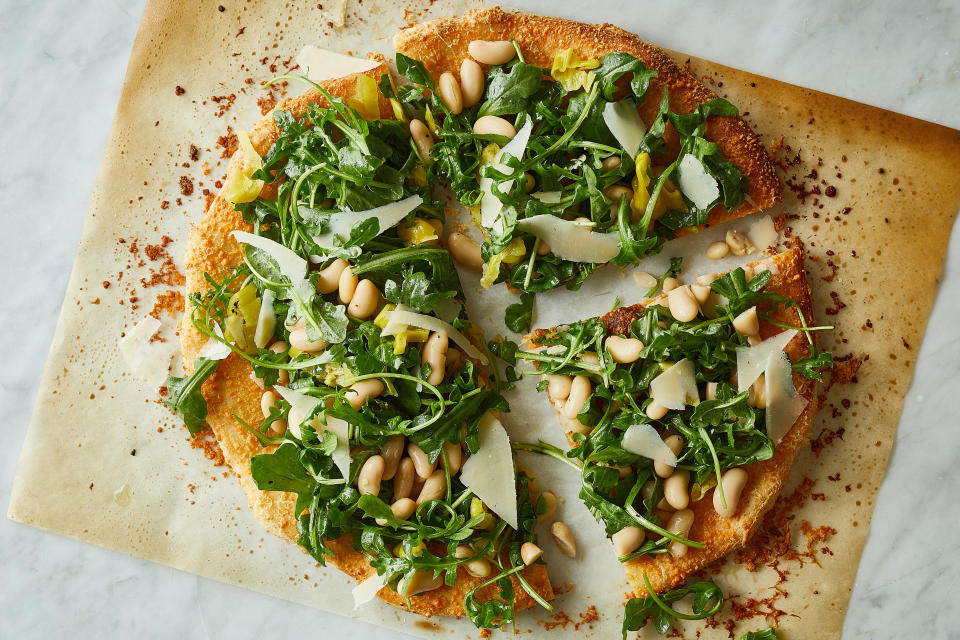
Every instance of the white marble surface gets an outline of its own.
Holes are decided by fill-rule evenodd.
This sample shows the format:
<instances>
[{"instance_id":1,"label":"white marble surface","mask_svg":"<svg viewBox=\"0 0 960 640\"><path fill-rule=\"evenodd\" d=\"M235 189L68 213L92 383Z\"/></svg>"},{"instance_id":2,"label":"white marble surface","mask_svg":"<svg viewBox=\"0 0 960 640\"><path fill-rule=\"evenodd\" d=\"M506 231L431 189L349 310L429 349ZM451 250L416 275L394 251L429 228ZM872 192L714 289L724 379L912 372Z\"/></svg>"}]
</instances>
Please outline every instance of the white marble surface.
<instances>
[{"instance_id":1,"label":"white marble surface","mask_svg":"<svg viewBox=\"0 0 960 640\"><path fill-rule=\"evenodd\" d=\"M0 341L0 417L5 433L0 455L0 503L5 511L14 469L69 272L88 199L122 83L124 69L142 12L143 0L58 0L0 0L0 121L6 125L0 143L4 233L0 235L4 280ZM642 4L625 2L513 1L514 5L556 15L617 23L659 44L774 77L960 128L956 99L960 97L960 3L877 1L778 3L763 1ZM920 354L886 481L883 486L846 621L843 638L960 638L953 614L954 592L960 584L960 510L952 487L960 478L955 466L960 453L957 418L950 395L960 384L960 341L954 332L960 309L960 234L954 234L943 281ZM48 534L0 518L0 638L96 637L183 638L289 637L314 628L321 637L387 639L396 634Z\"/></svg>"}]
</instances>

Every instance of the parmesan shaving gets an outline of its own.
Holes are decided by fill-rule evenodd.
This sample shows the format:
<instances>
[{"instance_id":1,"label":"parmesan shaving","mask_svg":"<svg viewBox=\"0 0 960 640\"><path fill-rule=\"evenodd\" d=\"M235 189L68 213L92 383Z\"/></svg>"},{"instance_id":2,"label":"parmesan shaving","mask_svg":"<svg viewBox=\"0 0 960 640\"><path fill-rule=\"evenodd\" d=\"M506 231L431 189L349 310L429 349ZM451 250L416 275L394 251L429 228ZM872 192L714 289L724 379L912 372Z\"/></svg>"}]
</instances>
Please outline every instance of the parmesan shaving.
<instances>
[{"instance_id":1,"label":"parmesan shaving","mask_svg":"<svg viewBox=\"0 0 960 640\"><path fill-rule=\"evenodd\" d=\"M501 212L504 205L492 191L494 182L493 178L483 177L480 181L480 188L482 195L480 204L481 212L481 225L487 229L493 229L497 225L496 231L502 231ZM499 162L507 153L521 162L532 130L532 121L528 119L524 125L517 133L494 157L492 165L496 170L505 173L511 170L508 166ZM513 185L514 180L506 180L498 184L498 191L503 192L509 191Z\"/></svg>"},{"instance_id":2,"label":"parmesan shaving","mask_svg":"<svg viewBox=\"0 0 960 640\"><path fill-rule=\"evenodd\" d=\"M757 250L762 251L777 243L779 235L771 217L766 215L758 217L751 225L747 234L749 241Z\"/></svg>"},{"instance_id":3,"label":"parmesan shaving","mask_svg":"<svg viewBox=\"0 0 960 640\"><path fill-rule=\"evenodd\" d=\"M516 530L518 526L516 482L512 451L508 434L500 422L493 414L488 412L484 415L479 425L479 450L469 457L463 466L460 475L461 482L475 494L488 507Z\"/></svg>"},{"instance_id":4,"label":"parmesan shaving","mask_svg":"<svg viewBox=\"0 0 960 640\"><path fill-rule=\"evenodd\" d=\"M737 347L737 384L739 393L746 392L765 370L771 354L783 351L796 334L797 330L788 330L774 336L753 347Z\"/></svg>"},{"instance_id":5,"label":"parmesan shaving","mask_svg":"<svg viewBox=\"0 0 960 640\"><path fill-rule=\"evenodd\" d=\"M313 293L313 288L305 276L308 268L307 261L285 246L265 237L238 230L231 233L239 241L257 248L268 254L277 264L281 274L289 280L292 287L301 298L308 299Z\"/></svg>"},{"instance_id":6,"label":"parmesan shaving","mask_svg":"<svg viewBox=\"0 0 960 640\"><path fill-rule=\"evenodd\" d=\"M432 332L444 331L457 345L461 347L468 357L478 360L485 365L489 363L485 355L476 348L465 335L455 328L451 324L433 316L411 312L404 305L400 305L389 313L388 322L381 332L381 336L391 336L399 333L411 325L425 329Z\"/></svg>"},{"instance_id":7,"label":"parmesan shaving","mask_svg":"<svg viewBox=\"0 0 960 640\"><path fill-rule=\"evenodd\" d=\"M700 210L706 210L714 201L718 199L720 194L717 182L706 170L701 161L692 154L685 154L678 165L679 173L679 187L682 193Z\"/></svg>"},{"instance_id":8,"label":"parmesan shaving","mask_svg":"<svg viewBox=\"0 0 960 640\"><path fill-rule=\"evenodd\" d=\"M344 478L350 479L349 425L344 420L331 416L325 416L326 426L317 418L310 420L310 425L319 434L328 431L334 434L337 438L337 445L331 457L336 465L340 470ZM302 440L302 419L311 413L320 402L319 399L301 393L281 385L276 385L272 388L285 400L290 404L292 409L301 417L300 421L294 422L288 414L288 432Z\"/></svg>"},{"instance_id":9,"label":"parmesan shaving","mask_svg":"<svg viewBox=\"0 0 960 640\"><path fill-rule=\"evenodd\" d=\"M379 575L375 573L359 583L352 589L352 593L354 600L354 610L365 604L370 602L387 583L388 574Z\"/></svg>"},{"instance_id":10,"label":"parmesan shaving","mask_svg":"<svg viewBox=\"0 0 960 640\"><path fill-rule=\"evenodd\" d=\"M603 119L611 133L633 159L638 153L646 131L645 126L639 115L636 105L631 99L626 98L617 102L607 102L603 110Z\"/></svg>"},{"instance_id":11,"label":"parmesan shaving","mask_svg":"<svg viewBox=\"0 0 960 640\"><path fill-rule=\"evenodd\" d=\"M231 352L230 347L226 344L211 337L196 355L209 360L224 360ZM214 332L221 340L224 338L221 328L218 324L213 324Z\"/></svg>"},{"instance_id":12,"label":"parmesan shaving","mask_svg":"<svg viewBox=\"0 0 960 640\"><path fill-rule=\"evenodd\" d=\"M548 214L542 214L523 219L517 222L517 229L533 234L550 245L552 253L565 260L590 263L605 263L616 257L620 249L618 234L593 232L582 225Z\"/></svg>"},{"instance_id":13,"label":"parmesan shaving","mask_svg":"<svg viewBox=\"0 0 960 640\"><path fill-rule=\"evenodd\" d=\"M123 337L119 340L118 349L122 358L137 377L154 386L158 386L164 383L169 373L169 364L172 357L172 351L161 342L152 343L151 339L161 327L160 321L148 315L143 318Z\"/></svg>"},{"instance_id":14,"label":"parmesan shaving","mask_svg":"<svg viewBox=\"0 0 960 640\"><path fill-rule=\"evenodd\" d=\"M356 58L337 53L312 45L306 45L295 59L299 68L311 81L317 83L327 80L365 72L375 68L380 64L374 60Z\"/></svg>"},{"instance_id":15,"label":"parmesan shaving","mask_svg":"<svg viewBox=\"0 0 960 640\"><path fill-rule=\"evenodd\" d=\"M700 402L696 381L696 374L693 361L685 358L671 366L650 382L651 397L658 403L672 410L681 410L688 404L694 405Z\"/></svg>"},{"instance_id":16,"label":"parmesan shaving","mask_svg":"<svg viewBox=\"0 0 960 640\"><path fill-rule=\"evenodd\" d=\"M378 235L395 226L412 211L422 204L422 196L414 195L402 200L384 205L370 210L357 212L348 211L335 213L329 219L329 231L319 236L314 236L313 240L322 248L333 248L335 237L349 238L352 229L358 224L372 218L377 218L379 225Z\"/></svg>"},{"instance_id":17,"label":"parmesan shaving","mask_svg":"<svg viewBox=\"0 0 960 640\"><path fill-rule=\"evenodd\" d=\"M645 457L672 467L677 467L677 457L673 452L664 442L654 427L648 423L641 423L630 426L623 435L621 444L623 449L631 453Z\"/></svg>"},{"instance_id":18,"label":"parmesan shaving","mask_svg":"<svg viewBox=\"0 0 960 640\"><path fill-rule=\"evenodd\" d=\"M561 200L561 191L550 191L546 192L540 191L529 194L534 198L545 204L558 204Z\"/></svg>"},{"instance_id":19,"label":"parmesan shaving","mask_svg":"<svg viewBox=\"0 0 960 640\"><path fill-rule=\"evenodd\" d=\"M765 372L765 386L766 402L765 417L767 434L777 446L790 430L809 402L806 398L797 394L793 381L791 361L784 351L774 351L769 354Z\"/></svg>"}]
</instances>

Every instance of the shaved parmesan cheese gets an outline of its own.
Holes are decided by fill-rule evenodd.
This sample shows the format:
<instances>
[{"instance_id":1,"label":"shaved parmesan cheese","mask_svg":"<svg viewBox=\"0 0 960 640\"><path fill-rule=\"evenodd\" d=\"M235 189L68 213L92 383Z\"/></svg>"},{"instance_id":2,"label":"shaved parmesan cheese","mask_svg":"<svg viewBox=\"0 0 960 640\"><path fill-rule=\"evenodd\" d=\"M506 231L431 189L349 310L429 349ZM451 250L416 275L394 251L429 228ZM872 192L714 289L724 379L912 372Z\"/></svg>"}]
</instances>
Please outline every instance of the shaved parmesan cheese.
<instances>
[{"instance_id":1,"label":"shaved parmesan cheese","mask_svg":"<svg viewBox=\"0 0 960 640\"><path fill-rule=\"evenodd\" d=\"M531 193L531 197L536 199L545 204L558 204L561 200L561 191L555 191L543 192L537 192Z\"/></svg>"},{"instance_id":2,"label":"shaved parmesan cheese","mask_svg":"<svg viewBox=\"0 0 960 640\"><path fill-rule=\"evenodd\" d=\"M388 574L379 575L381 574L374 573L374 574L356 585L352 590L354 601L354 608L356 609L372 600L377 594L388 583Z\"/></svg>"},{"instance_id":3,"label":"shaved parmesan cheese","mask_svg":"<svg viewBox=\"0 0 960 640\"><path fill-rule=\"evenodd\" d=\"M443 298L438 301L435 307L434 311L437 317L446 322L451 323L459 316L462 305L456 300L452 298Z\"/></svg>"},{"instance_id":4,"label":"shaved parmesan cheese","mask_svg":"<svg viewBox=\"0 0 960 640\"><path fill-rule=\"evenodd\" d=\"M276 317L273 304L275 297L273 290L269 289L265 289L262 297L261 304L254 336L254 343L259 348L264 348L269 344L273 337L276 325Z\"/></svg>"},{"instance_id":5,"label":"shaved parmesan cheese","mask_svg":"<svg viewBox=\"0 0 960 640\"><path fill-rule=\"evenodd\" d=\"M765 417L767 434L775 444L779 444L783 438L790 430L808 403L807 399L797 394L793 381L791 362L787 354L782 351L770 352L765 372L765 386L766 402Z\"/></svg>"},{"instance_id":6,"label":"shaved parmesan cheese","mask_svg":"<svg viewBox=\"0 0 960 640\"><path fill-rule=\"evenodd\" d=\"M774 336L753 347L738 347L737 352L737 380L739 393L746 392L765 370L770 354L783 351L787 345L798 332L794 330L788 330Z\"/></svg>"},{"instance_id":7,"label":"shaved parmesan cheese","mask_svg":"<svg viewBox=\"0 0 960 640\"><path fill-rule=\"evenodd\" d=\"M421 196L414 195L402 200L384 205L367 211L355 212L349 211L336 213L331 216L329 222L329 231L319 236L314 236L313 240L322 248L333 248L335 237L349 238L352 229L358 224L371 218L377 218L379 225L379 233L383 233L397 224L407 215L418 207L423 201Z\"/></svg>"},{"instance_id":8,"label":"shaved parmesan cheese","mask_svg":"<svg viewBox=\"0 0 960 640\"><path fill-rule=\"evenodd\" d=\"M210 338L196 355L209 360L224 360L231 352L230 347L223 342ZM224 338L221 328L218 324L213 324L214 332L220 339Z\"/></svg>"},{"instance_id":9,"label":"shaved parmesan cheese","mask_svg":"<svg viewBox=\"0 0 960 640\"><path fill-rule=\"evenodd\" d=\"M687 153L681 160L679 166L679 187L682 193L700 210L704 210L719 197L720 193L717 182L712 176L708 174L702 162L693 155Z\"/></svg>"},{"instance_id":10,"label":"shaved parmesan cheese","mask_svg":"<svg viewBox=\"0 0 960 640\"><path fill-rule=\"evenodd\" d=\"M469 457L463 466L460 475L461 482L475 494L488 507L515 529L518 525L517 508L516 483L512 452L508 434L500 422L493 414L488 412L484 415L479 425L479 450Z\"/></svg>"},{"instance_id":11,"label":"shaved parmesan cheese","mask_svg":"<svg viewBox=\"0 0 960 640\"><path fill-rule=\"evenodd\" d=\"M147 315L119 340L118 347L121 356L128 366L139 378L152 385L158 386L164 383L169 373L169 364L172 357L172 351L161 342L152 343L151 339L161 327L160 321L151 316Z\"/></svg>"},{"instance_id":12,"label":"shaved parmesan cheese","mask_svg":"<svg viewBox=\"0 0 960 640\"><path fill-rule=\"evenodd\" d=\"M300 70L313 82L318 83L322 81L368 71L377 67L379 63L373 60L355 58L337 53L312 45L307 45L301 51L296 60Z\"/></svg>"},{"instance_id":13,"label":"shaved parmesan cheese","mask_svg":"<svg viewBox=\"0 0 960 640\"><path fill-rule=\"evenodd\" d=\"M751 225L747 234L749 240L758 250L762 251L771 246L776 244L778 239L778 234L771 216L760 216Z\"/></svg>"},{"instance_id":14,"label":"shaved parmesan cheese","mask_svg":"<svg viewBox=\"0 0 960 640\"><path fill-rule=\"evenodd\" d=\"M344 420L331 416L325 416L326 426L317 417L310 421L310 425L319 434L328 431L337 436L337 445L331 457L336 465L340 470L344 478L350 478L349 425ZM281 385L276 385L272 388L281 396L302 419L310 414L321 401L317 398L306 395ZM288 431L298 439L302 438L302 421L295 422L288 415Z\"/></svg>"},{"instance_id":15,"label":"shaved parmesan cheese","mask_svg":"<svg viewBox=\"0 0 960 640\"><path fill-rule=\"evenodd\" d=\"M700 402L696 382L696 374L693 361L685 358L670 367L650 382L651 397L658 403L670 409L677 410L683 409L686 404L694 405Z\"/></svg>"},{"instance_id":16,"label":"shaved parmesan cheese","mask_svg":"<svg viewBox=\"0 0 960 640\"><path fill-rule=\"evenodd\" d=\"M475 347L466 336L455 328L449 323L432 316L411 312L401 304L395 309L389 312L388 321L381 332L381 336L390 336L398 334L408 326L416 326L432 332L444 331L465 352L468 357L478 360L484 365L489 364L486 356Z\"/></svg>"},{"instance_id":17,"label":"shaved parmesan cheese","mask_svg":"<svg viewBox=\"0 0 960 640\"><path fill-rule=\"evenodd\" d=\"M517 221L517 228L537 236L549 244L552 252L562 259L579 262L596 263L605 263L616 257L620 249L618 233L603 233L593 232L582 225L548 214L541 214Z\"/></svg>"},{"instance_id":18,"label":"shaved parmesan cheese","mask_svg":"<svg viewBox=\"0 0 960 640\"><path fill-rule=\"evenodd\" d=\"M491 190L494 183L493 178L483 177L480 181L480 188L482 195L480 204L481 210L481 223L484 228L493 229L495 224L497 225L496 231L501 231L502 227L500 219L503 204ZM511 169L498 161L507 154L521 161L532 130L532 121L528 119L524 125L517 133L494 157L492 165L496 170L506 173ZM513 185L514 180L506 180L498 184L498 191L503 192L509 191Z\"/></svg>"},{"instance_id":19,"label":"shaved parmesan cheese","mask_svg":"<svg viewBox=\"0 0 960 640\"><path fill-rule=\"evenodd\" d=\"M631 158L635 158L638 153L646 131L645 126L639 115L636 105L631 99L627 98L616 102L608 102L603 108L603 119L611 133L625 150L630 154Z\"/></svg>"},{"instance_id":20,"label":"shaved parmesan cheese","mask_svg":"<svg viewBox=\"0 0 960 640\"><path fill-rule=\"evenodd\" d=\"M624 434L621 442L623 449L631 453L649 458L672 467L676 467L677 457L673 452L664 442L654 427L647 422L630 426Z\"/></svg>"},{"instance_id":21,"label":"shaved parmesan cheese","mask_svg":"<svg viewBox=\"0 0 960 640\"><path fill-rule=\"evenodd\" d=\"M289 280L293 288L301 298L309 298L313 293L313 288L305 276L307 272L307 261L285 246L265 237L238 230L231 233L239 241L253 246L267 253L277 264L281 274Z\"/></svg>"}]
</instances>

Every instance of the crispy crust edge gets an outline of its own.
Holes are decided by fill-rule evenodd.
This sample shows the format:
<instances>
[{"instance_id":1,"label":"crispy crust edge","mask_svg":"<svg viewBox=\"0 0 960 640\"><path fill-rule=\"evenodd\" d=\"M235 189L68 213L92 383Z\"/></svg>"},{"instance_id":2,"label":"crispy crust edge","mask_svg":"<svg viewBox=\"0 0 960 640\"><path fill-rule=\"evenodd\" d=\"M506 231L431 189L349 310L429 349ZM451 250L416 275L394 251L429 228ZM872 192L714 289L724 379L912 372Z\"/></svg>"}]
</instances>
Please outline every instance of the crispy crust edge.
<instances>
[{"instance_id":1,"label":"crispy crust edge","mask_svg":"<svg viewBox=\"0 0 960 640\"><path fill-rule=\"evenodd\" d=\"M744 547L776 500L787 479L797 453L805 443L813 420L820 406L816 383L794 372L793 378L798 393L808 400L806 408L776 449L772 459L745 466L749 474L749 480L741 496L738 514L733 518L722 518L713 510L711 493L689 507L695 511L695 521L690 533L691 539L706 542L706 548L702 550L690 548L684 557L661 556L637 558L625 564L623 568L637 597L648 595L643 578L645 572L654 590L659 593L673 588L734 550ZM766 288L796 301L808 322L813 322L811 290L803 267L804 255L802 249L796 248L750 264L755 268L768 268L775 272ZM662 295L645 302L616 309L601 318L609 334L626 334L641 310L651 305L666 304L666 296ZM809 349L804 337L799 335L788 344L786 351L793 362L808 355ZM773 319L787 323L797 323L797 310L777 311ZM761 321L761 337L766 338L780 333L782 329ZM527 338L528 343L536 343L537 337L557 329L537 330Z\"/></svg>"},{"instance_id":2,"label":"crispy crust edge","mask_svg":"<svg viewBox=\"0 0 960 640\"><path fill-rule=\"evenodd\" d=\"M458 76L460 63L467 55L467 45L474 40L500 40L511 37L520 45L528 62L549 68L556 51L572 48L584 59L597 58L609 52L626 52L640 59L657 74L640 109L647 122L655 114L663 82L669 87L672 107L679 113L689 113L698 105L717 97L688 68L677 63L662 49L643 41L637 36L611 24L590 24L526 13L505 11L499 7L470 10L462 16L438 19L403 29L393 38L396 52L421 60L435 78L446 70ZM771 207L783 200L783 188L763 143L741 116L725 117L713 116L707 122L706 137L719 144L724 154L742 171L749 181L749 197L747 202L735 211L728 211L722 204L711 209L707 227Z\"/></svg>"},{"instance_id":3,"label":"crispy crust edge","mask_svg":"<svg viewBox=\"0 0 960 640\"><path fill-rule=\"evenodd\" d=\"M251 379L252 369L247 362L235 354L230 354L203 386L203 394L208 404L208 422L228 464L242 486L251 509L269 532L296 545L298 535L294 513L295 495L283 492L260 491L251 477L249 461L252 456L265 452L256 439L233 420L234 413L251 424L260 422L259 396L262 392ZM242 260L241 246L229 234L234 230L252 230L231 205L219 193L199 224L191 228L184 265L187 293L206 289L204 273L221 274ZM447 586L410 598L412 606L408 608L405 600L391 589L382 589L377 596L395 607L410 610L423 616L446 615L459 617L465 615L462 604L465 593L484 580L468 575L462 568L453 587ZM271 114L279 109L302 114L310 103L327 104L319 90L311 89L301 95L284 100L252 127L249 134L252 143L259 153L264 154L280 135ZM329 562L358 581L374 574L364 555L354 550L349 536L327 542L336 555ZM188 300L180 327L182 355L185 369L192 372L194 359L206 340L190 323L191 307ZM538 593L548 600L554 599L554 592L544 564L535 564L524 570L523 575ZM333 96L343 97L351 94L356 84L356 74L319 83ZM527 609L536 603L514 578L516 610ZM379 55L370 55L381 65L364 73L376 79L388 72L385 59ZM495 595L497 588L492 585L478 592L478 600L482 601ZM387 100L380 95L381 117L392 117L392 110ZM231 162L239 161L235 155Z\"/></svg>"}]
</instances>

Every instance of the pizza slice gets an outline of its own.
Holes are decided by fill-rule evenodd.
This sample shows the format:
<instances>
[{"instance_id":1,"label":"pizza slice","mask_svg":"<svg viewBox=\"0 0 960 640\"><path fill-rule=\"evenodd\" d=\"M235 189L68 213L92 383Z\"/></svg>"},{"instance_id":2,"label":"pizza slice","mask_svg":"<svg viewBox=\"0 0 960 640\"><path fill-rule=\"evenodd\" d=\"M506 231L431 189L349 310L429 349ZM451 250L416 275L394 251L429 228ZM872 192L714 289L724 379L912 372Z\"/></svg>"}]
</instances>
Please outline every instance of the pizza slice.
<instances>
[{"instance_id":1,"label":"pizza slice","mask_svg":"<svg viewBox=\"0 0 960 640\"><path fill-rule=\"evenodd\" d=\"M528 350L516 352L516 357L533 362L543 377L538 389L547 393L572 450L567 455L581 472L581 498L604 528L637 596L668 591L733 550L743 546L779 493L819 407L816 385L822 368L831 366L831 355L817 349L809 289L804 272L802 250L794 249L719 276L711 276L648 301L561 328L539 330L527 337ZM529 448L557 455L547 444Z\"/></svg>"},{"instance_id":2,"label":"pizza slice","mask_svg":"<svg viewBox=\"0 0 960 640\"><path fill-rule=\"evenodd\" d=\"M328 562L362 582L353 592L358 603L378 597L422 615L465 615L482 628L509 624L516 611L554 598L552 588L536 546L537 497L526 474L515 472L509 440L496 415L506 405L495 386L487 384L482 340L465 315L461 285L447 250L438 244L441 223L423 170L411 148L407 125L392 118L393 110L376 85L388 73L381 57L371 71L320 83L299 97L285 100L247 133L240 132L224 187L190 235L185 264L189 302L181 328L183 359L191 376L169 380L167 402L195 433L208 424L256 515L273 534L298 544L320 564Z\"/></svg>"},{"instance_id":3,"label":"pizza slice","mask_svg":"<svg viewBox=\"0 0 960 640\"><path fill-rule=\"evenodd\" d=\"M596 267L606 263L626 266L659 251L665 241L687 232L773 206L782 200L782 188L763 144L731 104L703 85L691 71L673 61L665 52L616 27L504 11L495 7L413 26L395 35L398 72L408 81L391 97L398 103L410 104L422 114L415 125L422 155L430 158L429 171L449 183L459 201L469 208L484 237L480 245L459 233L449 243L460 263L482 269L481 284L486 288L499 281L526 292L541 292L560 286L576 289Z\"/></svg>"}]
</instances>

